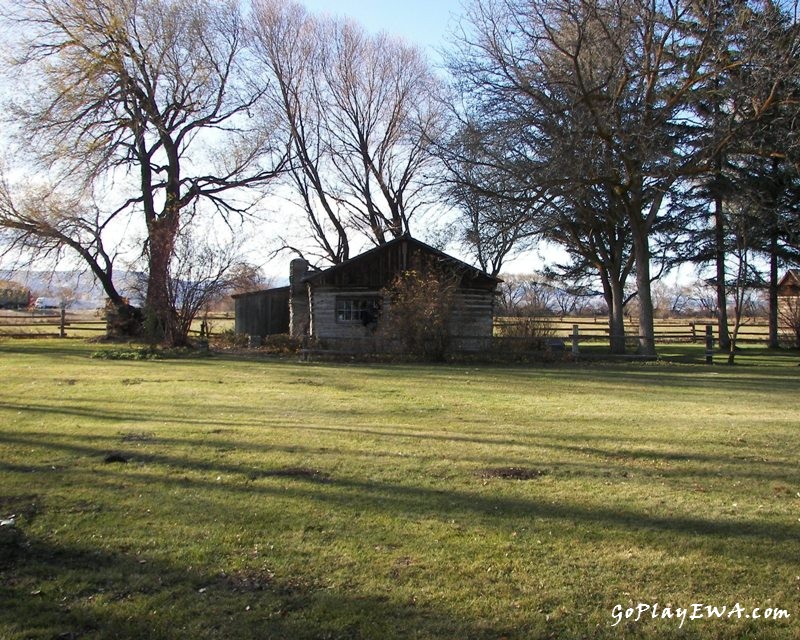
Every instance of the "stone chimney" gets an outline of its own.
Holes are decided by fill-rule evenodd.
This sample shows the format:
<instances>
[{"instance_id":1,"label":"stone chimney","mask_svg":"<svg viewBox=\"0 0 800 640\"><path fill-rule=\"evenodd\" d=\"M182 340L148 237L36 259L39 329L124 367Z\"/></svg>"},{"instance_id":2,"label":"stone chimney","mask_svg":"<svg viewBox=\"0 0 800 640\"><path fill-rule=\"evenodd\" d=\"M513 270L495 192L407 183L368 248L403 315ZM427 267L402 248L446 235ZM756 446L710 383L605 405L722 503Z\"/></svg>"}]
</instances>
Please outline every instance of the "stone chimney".
<instances>
[{"instance_id":1,"label":"stone chimney","mask_svg":"<svg viewBox=\"0 0 800 640\"><path fill-rule=\"evenodd\" d=\"M308 262L302 258L296 258L291 261L289 282L290 290L290 334L292 338L303 338L307 336L309 331L310 319L309 297L307 285L302 281L309 269Z\"/></svg>"}]
</instances>

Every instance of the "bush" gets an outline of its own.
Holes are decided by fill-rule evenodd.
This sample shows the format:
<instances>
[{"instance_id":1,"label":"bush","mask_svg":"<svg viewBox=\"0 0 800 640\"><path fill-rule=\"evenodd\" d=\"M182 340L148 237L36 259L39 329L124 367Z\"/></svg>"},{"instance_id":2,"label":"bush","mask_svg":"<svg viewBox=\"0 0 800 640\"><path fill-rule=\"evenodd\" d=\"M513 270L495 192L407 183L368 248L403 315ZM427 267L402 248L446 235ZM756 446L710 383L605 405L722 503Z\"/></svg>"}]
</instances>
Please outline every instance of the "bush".
<instances>
[{"instance_id":1,"label":"bush","mask_svg":"<svg viewBox=\"0 0 800 640\"><path fill-rule=\"evenodd\" d=\"M214 335L213 338L215 346L222 348L242 349L250 347L258 348L258 352L284 355L298 352L301 346L299 339L291 338L289 334L275 334L266 336L258 345L250 345L250 336L241 333L237 333L232 329L226 329Z\"/></svg>"},{"instance_id":2,"label":"bush","mask_svg":"<svg viewBox=\"0 0 800 640\"><path fill-rule=\"evenodd\" d=\"M98 351L92 354L92 358L112 360L150 360L161 359L163 356L162 352L151 346L123 349L110 349Z\"/></svg>"},{"instance_id":3,"label":"bush","mask_svg":"<svg viewBox=\"0 0 800 640\"><path fill-rule=\"evenodd\" d=\"M517 352L538 351L544 351L548 349L549 341L555 337L556 331L548 319L540 317L517 317L509 320L502 327L502 331L496 342L501 351Z\"/></svg>"},{"instance_id":4,"label":"bush","mask_svg":"<svg viewBox=\"0 0 800 640\"><path fill-rule=\"evenodd\" d=\"M301 346L300 340L293 338L288 334L273 334L266 337L264 341L264 347L267 352L279 354L288 354L297 353Z\"/></svg>"},{"instance_id":5,"label":"bush","mask_svg":"<svg viewBox=\"0 0 800 640\"><path fill-rule=\"evenodd\" d=\"M380 336L387 344L387 348L428 360L443 361L451 346L451 323L457 285L456 278L432 269L427 271L410 270L399 274L383 292L384 298L388 302L381 315Z\"/></svg>"},{"instance_id":6,"label":"bush","mask_svg":"<svg viewBox=\"0 0 800 640\"><path fill-rule=\"evenodd\" d=\"M214 335L213 338L214 342L219 346L225 348L243 348L247 347L248 341L248 337L244 334L240 333L236 333L234 329L230 328L222 331Z\"/></svg>"}]
</instances>

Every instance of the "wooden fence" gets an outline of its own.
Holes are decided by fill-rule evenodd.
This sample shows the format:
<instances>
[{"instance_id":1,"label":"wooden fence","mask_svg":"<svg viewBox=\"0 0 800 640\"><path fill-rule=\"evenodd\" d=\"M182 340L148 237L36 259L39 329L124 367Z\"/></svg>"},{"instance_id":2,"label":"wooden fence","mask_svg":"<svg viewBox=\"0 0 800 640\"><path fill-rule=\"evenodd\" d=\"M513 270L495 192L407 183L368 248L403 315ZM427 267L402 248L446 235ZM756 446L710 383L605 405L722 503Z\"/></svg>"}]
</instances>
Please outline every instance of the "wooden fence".
<instances>
[{"instance_id":1,"label":"wooden fence","mask_svg":"<svg viewBox=\"0 0 800 640\"><path fill-rule=\"evenodd\" d=\"M73 312L55 309L18 312L0 312L0 337L25 338L52 338L56 337L87 338L104 336L106 332L106 323L104 318L95 312ZM211 335L219 333L232 326L232 314L228 313L212 314L208 319ZM197 319L189 334L199 335L199 326L202 319Z\"/></svg>"},{"instance_id":2,"label":"wooden fence","mask_svg":"<svg viewBox=\"0 0 800 640\"><path fill-rule=\"evenodd\" d=\"M495 335L502 336L515 335L523 323L531 323L532 329L549 337L573 340L576 326L578 342L608 342L610 332L607 318L602 316L595 317L578 317L496 318L495 323ZM718 339L718 328L715 319L657 319L654 324L656 343L696 342L701 343L706 341L706 325L712 325L713 337L716 343ZM738 338L739 343L766 343L768 339L768 324L761 319L748 318L740 328ZM626 318L625 325L625 340L638 341L638 318Z\"/></svg>"},{"instance_id":3,"label":"wooden fence","mask_svg":"<svg viewBox=\"0 0 800 640\"><path fill-rule=\"evenodd\" d=\"M74 312L58 310L38 310L34 311L0 313L0 337L68 337L87 338L105 335L105 320L94 312ZM524 333L517 333L523 322L531 322L535 324L534 330L547 337L573 341L577 326L577 342L608 342L610 333L606 317L584 317L496 318L494 332L496 337L510 337L513 341L515 333L523 340ZM655 339L657 343L694 342L701 343L706 341L705 325L712 324L715 343L718 338L716 322L712 319L655 320ZM738 340L743 343L766 343L768 338L768 325L761 319L748 319L740 329ZM214 313L208 317L211 335L233 328L233 313ZM638 337L638 326L636 318L625 321L626 339L634 342ZM198 335L201 320L197 319L191 334Z\"/></svg>"},{"instance_id":4,"label":"wooden fence","mask_svg":"<svg viewBox=\"0 0 800 640\"><path fill-rule=\"evenodd\" d=\"M0 336L17 338L26 337L92 337L105 334L105 320L93 314L83 313L73 313L62 310L37 310L33 311L0 314Z\"/></svg>"}]
</instances>

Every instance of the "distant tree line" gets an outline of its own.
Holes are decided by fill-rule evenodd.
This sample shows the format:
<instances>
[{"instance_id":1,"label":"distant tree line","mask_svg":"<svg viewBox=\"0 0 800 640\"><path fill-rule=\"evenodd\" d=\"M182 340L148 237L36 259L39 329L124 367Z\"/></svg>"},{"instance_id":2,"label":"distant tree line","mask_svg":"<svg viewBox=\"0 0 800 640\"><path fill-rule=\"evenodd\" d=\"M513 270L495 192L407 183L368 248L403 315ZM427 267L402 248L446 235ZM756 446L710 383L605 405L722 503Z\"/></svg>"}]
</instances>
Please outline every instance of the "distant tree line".
<instances>
[{"instance_id":1,"label":"distant tree line","mask_svg":"<svg viewBox=\"0 0 800 640\"><path fill-rule=\"evenodd\" d=\"M608 308L601 291L589 285L582 285L565 280L550 270L528 274L518 274L504 275L503 280L498 286L497 314L505 317L556 316L562 317L577 316L602 316L608 314ZM689 283L656 281L651 288L654 317L658 319L697 318L707 319L718 315L716 288L703 279L697 279ZM744 314L748 319L768 317L768 302L762 289L750 290L744 301ZM629 287L626 291L625 315L630 318L638 316L638 303L635 289ZM784 317L783 324L792 324Z\"/></svg>"},{"instance_id":2,"label":"distant tree line","mask_svg":"<svg viewBox=\"0 0 800 640\"><path fill-rule=\"evenodd\" d=\"M244 221L257 220L266 194L286 199L303 215L284 219L276 243L321 265L350 259L355 237L378 245L431 224L431 212L456 213L451 235L489 273L499 275L509 259L546 241L562 248L568 257L524 295L549 295L548 307L573 309L599 293L607 308L612 352L625 352L625 311L636 303L638 351L655 354L653 319L658 307L656 280L682 263L709 269L721 346L733 350L739 325L755 287L767 290L771 344L777 345L777 282L781 268L800 262L800 161L796 120L800 55L795 4L729 0L471 0L446 52L447 79L438 74L417 48L384 34L369 34L353 21L316 15L292 1L130 0L21 0L2 17L6 35L5 82L28 89L13 94L6 117L20 165L6 168L0 188L0 230L4 251L37 260L73 252L97 278L124 327L173 344L185 342L190 321L205 302L249 270L233 242L222 243L211 230L223 228L235 237ZM115 268L128 255L138 256L144 276L142 309L132 307L116 287Z\"/></svg>"}]
</instances>

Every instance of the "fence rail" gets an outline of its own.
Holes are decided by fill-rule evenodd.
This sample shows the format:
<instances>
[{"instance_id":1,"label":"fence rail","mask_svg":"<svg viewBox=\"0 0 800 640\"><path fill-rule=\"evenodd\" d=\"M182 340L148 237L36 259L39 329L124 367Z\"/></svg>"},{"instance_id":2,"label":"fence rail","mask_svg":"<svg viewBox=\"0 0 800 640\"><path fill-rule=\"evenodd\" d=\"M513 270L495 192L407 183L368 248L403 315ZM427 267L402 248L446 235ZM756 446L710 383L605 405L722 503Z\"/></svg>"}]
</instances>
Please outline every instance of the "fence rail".
<instances>
[{"instance_id":1,"label":"fence rail","mask_svg":"<svg viewBox=\"0 0 800 640\"><path fill-rule=\"evenodd\" d=\"M95 334L101 335L105 333L105 321L92 315L71 313L60 310L54 311L37 311L32 312L6 313L0 314L0 336L7 337L65 337L78 333L83 337L90 337Z\"/></svg>"},{"instance_id":2,"label":"fence rail","mask_svg":"<svg viewBox=\"0 0 800 640\"><path fill-rule=\"evenodd\" d=\"M578 341L583 342L607 340L611 337L607 318L597 316L589 318L573 317L553 317L543 316L529 318L503 317L495 319L495 334L499 336L513 336L515 330L521 329L525 323L533 323L533 330L554 338L573 339L574 327L578 326ZM718 327L714 319L671 320L656 320L654 335L656 342L704 342L706 338L706 325L712 325L713 339L718 341ZM764 343L768 341L769 329L768 324L759 319L749 318L740 327L737 341L741 343ZM625 339L630 340L639 340L638 318L628 318L625 322ZM788 331L787 327L781 330Z\"/></svg>"},{"instance_id":3,"label":"fence rail","mask_svg":"<svg viewBox=\"0 0 800 640\"><path fill-rule=\"evenodd\" d=\"M81 337L85 338L104 336L106 332L106 321L94 312L73 312L58 310L34 310L36 311L6 312L0 313L0 337L22 338L27 337ZM226 321L231 320L232 314L223 312L208 316L210 334L224 330L226 326ZM197 336L200 332L199 325L202 320L198 319L189 334Z\"/></svg>"},{"instance_id":4,"label":"fence rail","mask_svg":"<svg viewBox=\"0 0 800 640\"><path fill-rule=\"evenodd\" d=\"M105 335L106 322L94 312L79 313L57 310L39 310L19 312L0 312L0 337L91 337ZM515 338L526 339L525 333L514 336L515 331L520 329L523 323L536 323L534 330L543 336L584 343L588 342L609 341L610 335L607 318L602 316L586 317L545 317L528 318L504 317L496 318L494 322L494 336L513 342ZM718 330L715 319L677 319L673 320L655 320L655 340L660 343L677 342L704 342L706 338L706 325L712 325L712 334L714 341L718 341ZM738 341L742 343L766 343L768 339L768 325L760 319L748 318L740 328ZM233 315L230 311L208 315L210 334L213 335L229 328ZM625 339L632 341L638 340L638 320L634 318L625 318ZM200 318L189 334L199 335ZM576 325L579 331L575 336Z\"/></svg>"}]
</instances>

